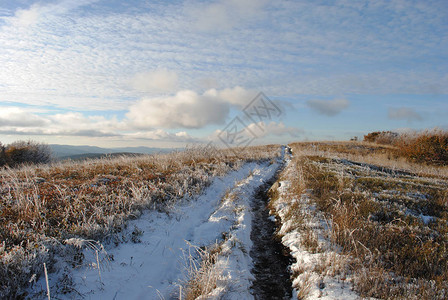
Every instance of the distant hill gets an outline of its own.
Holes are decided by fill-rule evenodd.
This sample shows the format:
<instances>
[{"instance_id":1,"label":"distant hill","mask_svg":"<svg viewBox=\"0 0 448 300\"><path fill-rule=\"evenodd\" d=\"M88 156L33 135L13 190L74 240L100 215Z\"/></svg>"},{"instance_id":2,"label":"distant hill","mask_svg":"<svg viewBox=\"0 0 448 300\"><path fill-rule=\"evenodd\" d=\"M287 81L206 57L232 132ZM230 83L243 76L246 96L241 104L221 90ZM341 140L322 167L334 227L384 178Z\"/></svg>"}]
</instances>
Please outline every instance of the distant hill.
<instances>
[{"instance_id":1,"label":"distant hill","mask_svg":"<svg viewBox=\"0 0 448 300\"><path fill-rule=\"evenodd\" d=\"M162 148L140 147L132 147L110 148L104 148L93 146L77 146L65 145L51 144L50 147L52 151L55 158L60 160L67 159L74 159L76 160L90 158L98 158L103 156L107 154L118 155L124 155L128 154L133 155L143 154L166 153L174 151L179 149L169 148Z\"/></svg>"},{"instance_id":2,"label":"distant hill","mask_svg":"<svg viewBox=\"0 0 448 300\"><path fill-rule=\"evenodd\" d=\"M107 154L101 153L89 153L73 155L58 157L55 159L60 160L65 160L69 159L75 161L80 161L92 159L97 159L109 157L110 158L124 156L131 156L135 157L137 156L146 155L147 154L139 153L119 152L117 153L105 153Z\"/></svg>"}]
</instances>

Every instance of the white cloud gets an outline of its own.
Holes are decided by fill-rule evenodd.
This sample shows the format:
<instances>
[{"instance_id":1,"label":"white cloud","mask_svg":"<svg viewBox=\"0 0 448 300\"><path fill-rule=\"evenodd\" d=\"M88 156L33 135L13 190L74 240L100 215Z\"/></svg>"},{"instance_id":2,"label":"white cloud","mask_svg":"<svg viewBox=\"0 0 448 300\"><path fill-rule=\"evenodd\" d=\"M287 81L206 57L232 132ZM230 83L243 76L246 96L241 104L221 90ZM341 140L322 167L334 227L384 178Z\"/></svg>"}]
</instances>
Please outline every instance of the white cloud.
<instances>
[{"instance_id":1,"label":"white cloud","mask_svg":"<svg viewBox=\"0 0 448 300\"><path fill-rule=\"evenodd\" d=\"M71 10L99 1L97 0L80 0L76 1L67 0L56 3L44 5L42 4L32 4L29 8L25 9L18 9L15 13L13 17L9 19L9 20L13 26L22 27L27 27L32 26L38 23L40 19L50 14L53 15L61 15L66 13Z\"/></svg>"},{"instance_id":2,"label":"white cloud","mask_svg":"<svg viewBox=\"0 0 448 300\"><path fill-rule=\"evenodd\" d=\"M224 89L220 91L216 91L216 95L225 101L239 108L243 108L247 105L254 99L257 94L257 92L253 90L249 90L242 88L244 87L237 86L235 86L237 87ZM211 90L214 91L216 90Z\"/></svg>"},{"instance_id":3,"label":"white cloud","mask_svg":"<svg viewBox=\"0 0 448 300\"><path fill-rule=\"evenodd\" d=\"M80 113L76 113L40 114L33 113L24 108L12 107L3 107L0 111L0 132L4 134L29 135L49 135L72 136L87 136L98 137L117 136L121 130L127 129L127 125L118 121L114 118L108 119L102 116L96 116L86 117Z\"/></svg>"},{"instance_id":4,"label":"white cloud","mask_svg":"<svg viewBox=\"0 0 448 300\"><path fill-rule=\"evenodd\" d=\"M221 102L219 98L206 94L200 95L193 91L186 90L178 92L175 96L144 99L131 106L126 116L138 128L151 128L155 127L174 128L200 128L210 124L222 124L227 116L229 111L229 106L225 103Z\"/></svg>"},{"instance_id":5,"label":"white cloud","mask_svg":"<svg viewBox=\"0 0 448 300\"><path fill-rule=\"evenodd\" d=\"M291 1L264 2L255 0L206 2L202 1L188 1L181 3L165 3L135 2L136 7L108 13L114 9L107 0L99 2L93 7L86 6L94 1L64 0L45 4L33 5L29 9L15 12L15 16L2 18L0 26L0 44L2 48L0 55L0 93L5 101L41 105L48 105L81 110L125 110L130 102L148 95L150 87L143 82L137 90L130 87L130 82L138 72L158 68L175 72L179 79L178 90L199 90L240 85L264 91L267 95L291 97L298 94L316 95L373 94L447 94L448 80L444 58L447 41L439 39L446 31L444 11L441 4L420 2L418 6L408 4L400 6L384 2L353 5L347 1L322 6L313 2ZM195 24L213 30L221 28L226 30L219 35L203 34L191 27ZM384 22L383 10L398 17ZM15 27L14 22L33 25L27 30ZM198 83L201 78L216 78L208 82ZM251 22L262 17L264 22ZM75 9L85 4L85 10ZM343 72L329 72L329 70L343 70ZM407 65L404 70L396 65Z\"/></svg>"},{"instance_id":6,"label":"white cloud","mask_svg":"<svg viewBox=\"0 0 448 300\"><path fill-rule=\"evenodd\" d=\"M32 5L29 9L21 9L17 10L15 14L14 19L12 19L12 23L16 26L27 27L37 23L38 20L41 14L41 6L34 4L36 5Z\"/></svg>"},{"instance_id":7,"label":"white cloud","mask_svg":"<svg viewBox=\"0 0 448 300\"><path fill-rule=\"evenodd\" d=\"M178 143L191 143L199 140L189 135L186 131L172 132L168 132L161 129L147 130L143 132L136 131L129 120L119 121L113 117L108 119L102 116L86 116L78 112L74 112L51 114L37 114L30 111L30 109L14 107L2 107L0 111L0 134L5 135L13 135L16 140L18 136L29 136L33 138L37 136L52 137L61 137L68 138L72 137L91 138L97 138L97 142L103 140L107 140L111 138L117 138L122 142L137 141L158 141Z\"/></svg>"},{"instance_id":8,"label":"white cloud","mask_svg":"<svg viewBox=\"0 0 448 300\"><path fill-rule=\"evenodd\" d=\"M177 87L178 83L178 76L176 72L165 69L158 69L147 72L141 73L136 74L132 80L132 86L138 90L144 92L170 92L174 91Z\"/></svg>"},{"instance_id":9,"label":"white cloud","mask_svg":"<svg viewBox=\"0 0 448 300\"><path fill-rule=\"evenodd\" d=\"M310 108L321 114L329 116L334 116L338 114L343 110L349 106L350 102L346 99L323 100L316 99L314 100L308 100L306 103Z\"/></svg>"},{"instance_id":10,"label":"white cloud","mask_svg":"<svg viewBox=\"0 0 448 300\"><path fill-rule=\"evenodd\" d=\"M141 100L130 106L129 111L126 116L136 128L151 128L155 127L172 128L201 128L211 124L223 124L228 116L231 106L241 108L251 101L256 92L239 87L221 90L211 89L201 94L188 90L178 92L175 96L150 98Z\"/></svg>"},{"instance_id":11,"label":"white cloud","mask_svg":"<svg viewBox=\"0 0 448 300\"><path fill-rule=\"evenodd\" d=\"M47 124L48 120L31 113L19 108L15 107L1 107L0 114L0 128L8 126L23 127L43 126Z\"/></svg>"},{"instance_id":12,"label":"white cloud","mask_svg":"<svg viewBox=\"0 0 448 300\"><path fill-rule=\"evenodd\" d=\"M405 120L409 122L418 121L422 121L423 119L422 115L415 110L415 109L407 107L402 107L398 108L389 108L388 114L388 118L394 120Z\"/></svg>"},{"instance_id":13,"label":"white cloud","mask_svg":"<svg viewBox=\"0 0 448 300\"><path fill-rule=\"evenodd\" d=\"M209 89L218 88L219 86L218 80L215 78L210 77L206 77L204 78L200 78L196 81L198 81L198 86L202 89Z\"/></svg>"}]
</instances>

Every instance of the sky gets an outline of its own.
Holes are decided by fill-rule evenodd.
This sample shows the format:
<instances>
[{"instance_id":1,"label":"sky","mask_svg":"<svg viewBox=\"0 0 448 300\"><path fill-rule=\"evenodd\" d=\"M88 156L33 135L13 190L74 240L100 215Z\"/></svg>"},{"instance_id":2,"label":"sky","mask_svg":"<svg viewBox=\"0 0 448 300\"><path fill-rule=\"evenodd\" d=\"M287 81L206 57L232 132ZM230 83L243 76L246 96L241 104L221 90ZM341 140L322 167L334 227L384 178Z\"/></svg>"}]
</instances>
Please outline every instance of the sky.
<instances>
[{"instance_id":1,"label":"sky","mask_svg":"<svg viewBox=\"0 0 448 300\"><path fill-rule=\"evenodd\" d=\"M17 140L33 140L51 144L90 145L106 147L140 146L161 147L178 147L197 143L230 146L243 146L251 144L282 143L303 140L344 140L378 130L403 130L439 127L448 129L448 1L379 0L299 1L233 0L201 1L197 0L173 1L64 0L46 1L22 0L0 0L0 142L7 144Z\"/></svg>"}]
</instances>

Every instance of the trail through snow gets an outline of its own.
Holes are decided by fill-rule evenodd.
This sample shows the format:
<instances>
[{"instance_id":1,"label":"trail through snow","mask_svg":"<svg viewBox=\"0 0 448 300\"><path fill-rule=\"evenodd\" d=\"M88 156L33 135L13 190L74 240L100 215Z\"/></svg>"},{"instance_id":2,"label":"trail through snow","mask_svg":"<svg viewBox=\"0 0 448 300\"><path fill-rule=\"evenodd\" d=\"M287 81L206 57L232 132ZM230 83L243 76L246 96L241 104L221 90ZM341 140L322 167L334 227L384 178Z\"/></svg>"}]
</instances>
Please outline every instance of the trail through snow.
<instances>
[{"instance_id":1,"label":"trail through snow","mask_svg":"<svg viewBox=\"0 0 448 300\"><path fill-rule=\"evenodd\" d=\"M95 255L88 249L83 252L93 260L90 267L83 266L70 272L76 292L66 295L62 294L54 295L61 299L83 298L88 299L169 299L178 298L179 284L183 277L184 260L183 251L188 249L188 243L197 246L207 246L222 238L224 233L228 233L230 237L223 245L224 251L229 254L218 262L223 266L223 275L226 280L219 283L221 289L215 290L218 294L224 291L229 299L249 299L253 298L249 291L253 277L250 273L252 263L249 254L252 244L250 237L251 229L251 221L250 202L255 190L273 176L280 166L280 160L274 163L246 163L238 170L214 179L211 185L196 200L184 201L168 214L163 212L151 211L146 212L138 219L129 222L128 228L137 228L142 231L139 243L127 242L108 250L108 254L114 259L107 263L100 263L100 273L96 266ZM61 271L50 275L50 283L54 288L61 276Z\"/></svg>"}]
</instances>

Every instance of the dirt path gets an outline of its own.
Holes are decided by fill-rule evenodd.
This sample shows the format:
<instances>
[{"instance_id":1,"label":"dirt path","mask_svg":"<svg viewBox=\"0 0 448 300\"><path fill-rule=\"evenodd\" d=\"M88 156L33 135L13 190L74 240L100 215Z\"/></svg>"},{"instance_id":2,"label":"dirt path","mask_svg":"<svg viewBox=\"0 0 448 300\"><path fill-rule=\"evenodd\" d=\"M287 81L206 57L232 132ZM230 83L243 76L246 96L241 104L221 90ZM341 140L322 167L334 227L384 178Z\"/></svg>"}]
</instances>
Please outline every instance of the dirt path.
<instances>
[{"instance_id":1,"label":"dirt path","mask_svg":"<svg viewBox=\"0 0 448 300\"><path fill-rule=\"evenodd\" d=\"M222 280L217 284L217 288L209 294L211 300L214 296L229 299L291 299L291 286L288 269L290 264L289 257L283 255L284 247L272 238L275 228L266 208L267 200L266 191L272 184L283 160L279 158L277 162L259 162L247 163L239 170L218 178L195 200L183 203L168 213L149 211L145 213L138 219L128 223L128 230L139 231L137 243L127 242L108 249L109 257L114 257L106 264L97 259L90 249L84 251L85 259L83 265L75 269L62 265L59 271L52 273L50 277L50 285L54 295L61 299L81 298L92 299L178 299L179 284L184 280L183 272L185 268L183 253L188 250L188 245L205 246L222 241L223 234L228 237L222 243L223 252L219 261ZM70 285L66 287L73 292L61 295L61 278L70 278ZM36 289L45 290L45 283L40 279Z\"/></svg>"},{"instance_id":2,"label":"dirt path","mask_svg":"<svg viewBox=\"0 0 448 300\"><path fill-rule=\"evenodd\" d=\"M255 299L291 299L292 295L292 286L288 269L291 264L291 259L286 248L278 240L274 239L275 227L274 222L270 219L269 212L266 206L268 202L267 192L271 185L276 181L274 177L265 184L259 187L254 195L252 206L253 219L251 237L253 244L250 254L253 260L253 265L252 273L255 278L252 287L252 292Z\"/></svg>"}]
</instances>

